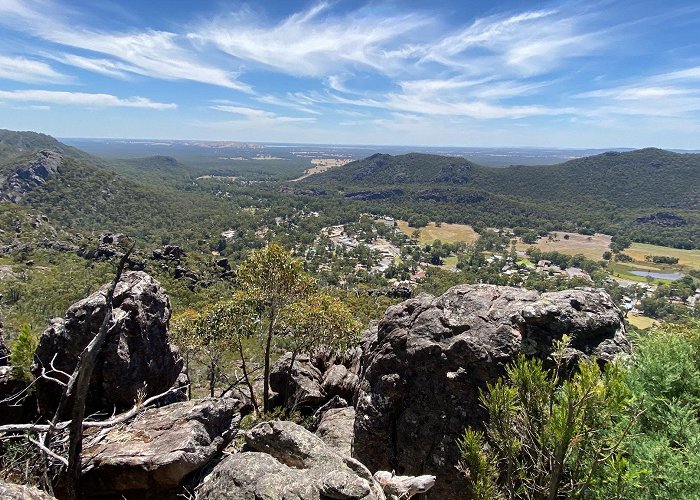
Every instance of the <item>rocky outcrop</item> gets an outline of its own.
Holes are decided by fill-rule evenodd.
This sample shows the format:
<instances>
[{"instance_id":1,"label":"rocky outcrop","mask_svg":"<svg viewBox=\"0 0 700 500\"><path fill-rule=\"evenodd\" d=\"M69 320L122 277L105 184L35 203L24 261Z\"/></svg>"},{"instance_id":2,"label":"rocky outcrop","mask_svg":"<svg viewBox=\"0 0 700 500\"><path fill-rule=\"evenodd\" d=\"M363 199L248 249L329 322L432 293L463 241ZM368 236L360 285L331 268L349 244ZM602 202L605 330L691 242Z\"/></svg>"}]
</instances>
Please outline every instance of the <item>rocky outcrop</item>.
<instances>
[{"instance_id":1,"label":"rocky outcrop","mask_svg":"<svg viewBox=\"0 0 700 500\"><path fill-rule=\"evenodd\" d=\"M91 382L86 406L88 414L98 411L112 412L130 408L138 398L145 398L167 391L180 375L183 362L176 348L170 343L167 328L171 313L171 307L166 292L157 281L144 272L125 272L116 288L113 302L112 321L118 318L99 355ZM72 373L82 351L99 329L105 314L106 286L88 297L72 305L63 318L54 319L41 336L36 353L37 362L31 367L35 376L39 376L43 367L48 368L53 358L57 369ZM48 380L38 379L36 386L40 411L45 416L52 416L63 388Z\"/></svg>"},{"instance_id":2,"label":"rocky outcrop","mask_svg":"<svg viewBox=\"0 0 700 500\"><path fill-rule=\"evenodd\" d=\"M351 456L354 433L355 410L352 406L342 408L333 408L324 412L316 431L316 435L322 439L327 446L344 455Z\"/></svg>"},{"instance_id":3,"label":"rocky outcrop","mask_svg":"<svg viewBox=\"0 0 700 500\"><path fill-rule=\"evenodd\" d=\"M35 487L7 483L0 480L0 498L4 500L55 500L55 497L49 495Z\"/></svg>"},{"instance_id":4,"label":"rocky outcrop","mask_svg":"<svg viewBox=\"0 0 700 500\"><path fill-rule=\"evenodd\" d=\"M462 498L465 486L455 467L458 460L458 452L455 442L466 426L480 426L487 416L478 401L479 391L503 374L505 366L521 352L550 361L554 342L566 334L572 337L566 360L573 362L585 356L592 356L603 363L628 349L622 314L604 291L581 289L539 294L534 291L490 285L460 285L452 288L438 298L424 294L389 308L375 329L368 332L356 402L354 456L372 470L395 470L397 474L437 474L437 483L430 497L449 499Z\"/></svg>"},{"instance_id":5,"label":"rocky outcrop","mask_svg":"<svg viewBox=\"0 0 700 500\"><path fill-rule=\"evenodd\" d=\"M128 492L145 491L154 498L173 489L190 473L202 467L231 441L237 431L241 419L240 404L237 400L225 398L212 398L176 403L160 408L147 410L131 423L115 427L106 432L87 434L83 452L83 488L87 495L123 494Z\"/></svg>"},{"instance_id":6,"label":"rocky outcrop","mask_svg":"<svg viewBox=\"0 0 700 500\"><path fill-rule=\"evenodd\" d=\"M27 194L36 188L46 183L48 179L58 173L63 159L61 154L55 151L49 150L43 150L37 153L24 163L18 166L13 174L5 180L4 184L0 188L0 199L5 199L17 203L21 201Z\"/></svg>"},{"instance_id":7,"label":"rocky outcrop","mask_svg":"<svg viewBox=\"0 0 700 500\"><path fill-rule=\"evenodd\" d=\"M290 374L291 353L287 353L276 361L270 371L270 388L279 395L279 404L283 403L285 393L287 406L297 408L318 407L325 401L326 395L321 386L322 380L322 373L312 363L308 355L300 355L296 357Z\"/></svg>"},{"instance_id":8,"label":"rocky outcrop","mask_svg":"<svg viewBox=\"0 0 700 500\"><path fill-rule=\"evenodd\" d=\"M333 364L323 375L322 388L325 394L330 397L337 396L351 402L359 380L358 376L347 368L342 364Z\"/></svg>"},{"instance_id":9,"label":"rocky outcrop","mask_svg":"<svg viewBox=\"0 0 700 500\"><path fill-rule=\"evenodd\" d=\"M197 498L202 500L225 499L238 500L279 499L317 500L326 499L369 500L383 500L385 497L380 487L366 467L354 459L340 454L326 446L322 440L302 427L287 421L262 422L246 434L246 444L250 451L230 455L217 465L197 489Z\"/></svg>"},{"instance_id":10,"label":"rocky outcrop","mask_svg":"<svg viewBox=\"0 0 700 500\"><path fill-rule=\"evenodd\" d=\"M175 245L165 245L160 249L153 250L152 254L152 258L156 260L180 261L185 254L184 250L180 247Z\"/></svg>"}]
</instances>

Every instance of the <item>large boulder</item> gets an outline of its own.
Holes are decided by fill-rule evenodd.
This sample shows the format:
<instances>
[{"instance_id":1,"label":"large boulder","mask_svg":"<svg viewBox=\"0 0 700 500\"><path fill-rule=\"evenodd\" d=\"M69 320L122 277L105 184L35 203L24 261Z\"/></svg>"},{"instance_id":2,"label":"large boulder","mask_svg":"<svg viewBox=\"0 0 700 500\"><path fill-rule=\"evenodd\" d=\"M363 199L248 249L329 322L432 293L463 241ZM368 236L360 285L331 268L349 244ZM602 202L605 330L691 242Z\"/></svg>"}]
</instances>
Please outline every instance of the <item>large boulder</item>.
<instances>
[{"instance_id":1,"label":"large boulder","mask_svg":"<svg viewBox=\"0 0 700 500\"><path fill-rule=\"evenodd\" d=\"M86 406L88 414L98 411L106 411L110 413L132 407L137 399L149 397L167 391L177 379L183 366L183 361L176 348L170 343L167 329L171 313L171 306L166 292L156 280L144 272L125 272L115 290L113 304L112 319L120 318L101 350L93 373ZM105 315L107 285L88 297L70 306L64 318L55 318L41 336L32 369L35 376L39 376L43 367L48 370L53 359L55 368L71 374L82 351L98 331ZM63 389L51 380L39 379L37 383L37 396L41 413L47 417L53 415Z\"/></svg>"},{"instance_id":2,"label":"large boulder","mask_svg":"<svg viewBox=\"0 0 700 500\"><path fill-rule=\"evenodd\" d=\"M445 499L463 498L466 486L455 467L458 460L456 441L466 426L481 426L487 417L478 400L480 389L504 374L505 367L521 353L538 357L550 363L554 343L565 334L570 336L571 342L565 356L570 363L589 355L604 363L628 348L622 314L605 292L590 288L547 293L490 285L460 285L452 288L439 297L424 294L389 308L377 327L368 332L356 403L354 456L372 470L394 470L399 474L436 474L437 482L430 497Z\"/></svg>"},{"instance_id":3,"label":"large boulder","mask_svg":"<svg viewBox=\"0 0 700 500\"><path fill-rule=\"evenodd\" d=\"M52 150L43 150L38 152L15 168L15 172L6 179L0 187L0 199L18 203L29 193L38 187L43 185L52 177L58 174L63 161L62 154Z\"/></svg>"},{"instance_id":4,"label":"large boulder","mask_svg":"<svg viewBox=\"0 0 700 500\"><path fill-rule=\"evenodd\" d=\"M338 396L348 401L352 401L359 379L357 375L349 370L342 364L333 364L323 375L322 388L325 394L330 397L334 396Z\"/></svg>"},{"instance_id":5,"label":"large boulder","mask_svg":"<svg viewBox=\"0 0 700 500\"><path fill-rule=\"evenodd\" d=\"M322 373L313 364L309 356L300 354L296 357L290 373L291 353L287 353L278 359L273 365L270 371L270 388L279 395L283 401L286 393L286 406L293 408L314 408L320 406L327 398L322 388Z\"/></svg>"},{"instance_id":6,"label":"large boulder","mask_svg":"<svg viewBox=\"0 0 700 500\"><path fill-rule=\"evenodd\" d=\"M320 437L329 447L344 455L351 456L354 436L354 424L356 413L353 407L350 406L342 408L333 408L329 409L323 413L316 431L316 435Z\"/></svg>"},{"instance_id":7,"label":"large boulder","mask_svg":"<svg viewBox=\"0 0 700 500\"><path fill-rule=\"evenodd\" d=\"M49 495L35 487L3 482L5 481L0 480L0 499L7 500L55 500L55 497Z\"/></svg>"},{"instance_id":8,"label":"large boulder","mask_svg":"<svg viewBox=\"0 0 700 500\"><path fill-rule=\"evenodd\" d=\"M211 398L176 403L160 408L148 409L129 424L117 426L106 432L95 432L86 434L83 452L83 487L86 495L122 494L147 491L151 496L172 491L190 473L202 467L231 441L237 431L241 418L240 401L228 398Z\"/></svg>"},{"instance_id":9,"label":"large boulder","mask_svg":"<svg viewBox=\"0 0 700 500\"><path fill-rule=\"evenodd\" d=\"M383 491L367 468L352 458L342 455L325 445L322 440L302 427L286 420L260 423L246 434L246 444L252 451L232 454L216 465L197 490L197 498L203 500L223 499L248 500L268 499L283 500L289 499L304 500L338 499L357 500L385 500Z\"/></svg>"}]
</instances>

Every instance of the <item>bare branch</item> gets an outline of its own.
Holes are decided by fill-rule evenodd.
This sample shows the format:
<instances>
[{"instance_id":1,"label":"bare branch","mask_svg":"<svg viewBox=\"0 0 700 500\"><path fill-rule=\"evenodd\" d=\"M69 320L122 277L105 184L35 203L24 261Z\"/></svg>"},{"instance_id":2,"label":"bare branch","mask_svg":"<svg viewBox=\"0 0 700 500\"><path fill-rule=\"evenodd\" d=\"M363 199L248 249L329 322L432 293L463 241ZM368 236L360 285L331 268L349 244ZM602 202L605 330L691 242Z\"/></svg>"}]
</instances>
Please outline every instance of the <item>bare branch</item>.
<instances>
[{"instance_id":1,"label":"bare branch","mask_svg":"<svg viewBox=\"0 0 700 500\"><path fill-rule=\"evenodd\" d=\"M139 405L134 406L132 409L113 418L103 421L91 421L87 420L83 421L83 428L107 428L124 422L135 416L149 407L163 397L181 390L185 390L189 385L172 388L162 393L149 398ZM0 434L18 433L35 432L40 433L52 431L60 431L66 429L72 421L63 421L54 425L50 424L12 424L0 426Z\"/></svg>"},{"instance_id":2,"label":"bare branch","mask_svg":"<svg viewBox=\"0 0 700 500\"><path fill-rule=\"evenodd\" d=\"M158 395L149 398L139 405L134 406L132 409L114 418L104 421L83 421L83 428L103 428L110 427L125 422L139 413L158 400L168 395L176 392L180 390L185 390L190 384L172 388Z\"/></svg>"},{"instance_id":3,"label":"bare branch","mask_svg":"<svg viewBox=\"0 0 700 500\"><path fill-rule=\"evenodd\" d=\"M68 465L68 460L65 458L57 454L45 446L40 442L33 439L27 435L26 438L29 442L37 446L40 450L61 463L67 467Z\"/></svg>"}]
</instances>

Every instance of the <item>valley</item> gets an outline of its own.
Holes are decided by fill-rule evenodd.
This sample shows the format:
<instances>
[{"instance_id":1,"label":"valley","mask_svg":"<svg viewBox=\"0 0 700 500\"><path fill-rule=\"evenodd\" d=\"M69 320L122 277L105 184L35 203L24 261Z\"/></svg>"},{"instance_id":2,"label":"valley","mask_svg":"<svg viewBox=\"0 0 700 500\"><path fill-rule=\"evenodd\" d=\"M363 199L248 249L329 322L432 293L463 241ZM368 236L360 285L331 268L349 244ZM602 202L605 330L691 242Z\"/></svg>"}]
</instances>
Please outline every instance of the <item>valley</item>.
<instances>
[{"instance_id":1,"label":"valley","mask_svg":"<svg viewBox=\"0 0 700 500\"><path fill-rule=\"evenodd\" d=\"M698 318L700 298L700 242L696 238L700 215L693 185L700 158L655 149L600 155L548 166L486 167L461 157L418 153L364 156L361 148L250 145L246 143L105 142L87 152L35 133L0 131L0 313L5 337L15 353L41 351L61 320L77 333L84 327L82 308L98 302L119 261L125 259L127 279L137 284L124 306L159 310L138 315L159 332L168 331L163 368L150 382L170 384L177 375L174 363L186 363L187 392L194 400L172 403L172 412L217 411L252 427L245 438L254 441L258 426L272 425L300 440L316 438L307 432L351 432L358 446L354 454L378 471L388 459L370 446L391 409L349 403L361 386L370 396L372 371L358 372L360 359L395 363L386 350L403 350L391 335L409 335L418 346L428 341L439 358L452 364L446 379L460 397L459 408L474 408L478 401L467 396L474 380L458 370L474 356L449 346L451 336L467 344L489 337L489 359L507 347L511 359L534 344L548 354L555 346L537 337L543 328L561 333L560 316L568 331L583 332L575 348L601 356L628 351L625 330L641 335ZM429 382L387 404L407 404L422 408L452 408L437 387L445 384L433 358L416 364L420 378ZM286 310L274 341L266 347L260 327L276 324L258 317L264 304L251 292L276 294L286 286L299 297ZM606 175L612 184L602 190L596 169L648 172L648 164L668 182L651 196L645 183L626 182L630 175ZM452 483L456 469L434 461L428 475L409 477L429 483L439 495L460 498ZM142 415L157 443L177 432L164 413L153 407ZM444 429L446 457L457 460L455 443L467 420L483 418L468 412ZM344 357L314 362L308 353L323 342L349 348ZM312 422L313 414L324 404L339 404L338 412L351 422ZM301 281L267 287L270 274L279 265ZM406 455L393 458L406 466L423 451L399 432ZM417 321L405 332L401 317L413 315L414 307L424 310L428 331ZM526 326L534 337L517 345L504 332ZM33 353L13 360L29 381ZM359 347L360 337L379 339L377 319L390 336ZM140 338L125 325L119 341L122 346ZM394 376L408 385L414 368L403 367ZM585 338L593 321L606 340ZM231 393L247 407L225 408ZM151 364L144 359L134 359L136 374ZM139 398L157 391L128 386ZM460 323L464 306L477 312ZM261 386L268 379L274 393L269 398ZM110 430L111 447L121 446L119 437ZM431 409L421 417L431 423L437 416ZM401 356L423 356L409 349ZM156 488L136 481L137 489ZM163 325L164 310L173 318ZM492 370L490 360L479 369ZM412 400L430 400L432 407ZM317 481L313 471L304 480ZM174 356L170 341L180 348Z\"/></svg>"}]
</instances>

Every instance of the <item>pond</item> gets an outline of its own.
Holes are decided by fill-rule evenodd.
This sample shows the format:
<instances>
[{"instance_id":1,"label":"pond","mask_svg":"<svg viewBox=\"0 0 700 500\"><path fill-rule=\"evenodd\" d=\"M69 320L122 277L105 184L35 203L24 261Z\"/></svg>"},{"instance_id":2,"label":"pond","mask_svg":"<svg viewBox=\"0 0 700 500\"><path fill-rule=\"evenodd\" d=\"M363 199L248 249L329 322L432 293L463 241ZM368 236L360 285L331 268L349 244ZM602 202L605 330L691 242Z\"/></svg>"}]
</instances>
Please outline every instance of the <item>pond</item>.
<instances>
[{"instance_id":1,"label":"pond","mask_svg":"<svg viewBox=\"0 0 700 500\"><path fill-rule=\"evenodd\" d=\"M662 279L666 280L675 281L680 279L685 275L681 272L666 273L658 272L654 272L642 270L632 270L631 273L638 276L645 277L649 277L655 279Z\"/></svg>"}]
</instances>

